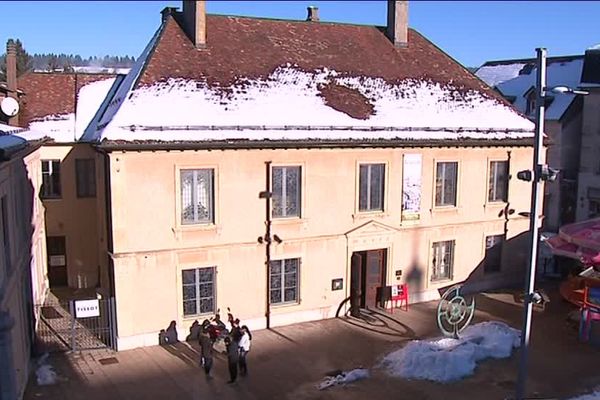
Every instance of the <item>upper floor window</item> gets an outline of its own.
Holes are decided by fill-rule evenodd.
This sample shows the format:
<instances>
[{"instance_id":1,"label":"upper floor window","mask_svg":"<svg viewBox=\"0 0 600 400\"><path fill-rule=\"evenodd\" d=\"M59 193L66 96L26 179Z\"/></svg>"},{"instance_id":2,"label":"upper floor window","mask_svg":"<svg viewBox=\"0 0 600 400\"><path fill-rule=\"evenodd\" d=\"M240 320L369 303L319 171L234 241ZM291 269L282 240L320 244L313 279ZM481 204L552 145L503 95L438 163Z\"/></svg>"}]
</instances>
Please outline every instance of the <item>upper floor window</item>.
<instances>
[{"instance_id":1,"label":"upper floor window","mask_svg":"<svg viewBox=\"0 0 600 400\"><path fill-rule=\"evenodd\" d=\"M272 216L275 218L296 217L300 217L301 213L301 167L297 166L289 167L272 167Z\"/></svg>"},{"instance_id":2,"label":"upper floor window","mask_svg":"<svg viewBox=\"0 0 600 400\"><path fill-rule=\"evenodd\" d=\"M204 268L186 269L182 271L182 280L183 310L184 316L199 315L199 314L214 313L215 307L215 267L206 267Z\"/></svg>"},{"instance_id":3,"label":"upper floor window","mask_svg":"<svg viewBox=\"0 0 600 400\"><path fill-rule=\"evenodd\" d=\"M214 223L214 169L186 169L180 171L181 187L181 224L193 224Z\"/></svg>"},{"instance_id":4,"label":"upper floor window","mask_svg":"<svg viewBox=\"0 0 600 400\"><path fill-rule=\"evenodd\" d=\"M432 264L432 272L431 279L432 281L448 279L452 279L454 255L455 241L449 241L435 242L432 246L433 253Z\"/></svg>"},{"instance_id":5,"label":"upper floor window","mask_svg":"<svg viewBox=\"0 0 600 400\"><path fill-rule=\"evenodd\" d=\"M60 160L42 160L42 187L41 194L43 198L61 198Z\"/></svg>"},{"instance_id":6,"label":"upper floor window","mask_svg":"<svg viewBox=\"0 0 600 400\"><path fill-rule=\"evenodd\" d=\"M502 253L502 249L505 239L505 235L494 235L486 237L486 245L484 265L484 273L497 272L501 270Z\"/></svg>"},{"instance_id":7,"label":"upper floor window","mask_svg":"<svg viewBox=\"0 0 600 400\"><path fill-rule=\"evenodd\" d=\"M96 191L95 160L92 158L88 159L75 159L76 175L76 183L77 197L83 198L84 197L96 197Z\"/></svg>"},{"instance_id":8,"label":"upper floor window","mask_svg":"<svg viewBox=\"0 0 600 400\"><path fill-rule=\"evenodd\" d=\"M300 258L292 258L294 259L276 260L270 261L269 276L270 304L295 303L299 301L299 274Z\"/></svg>"},{"instance_id":9,"label":"upper floor window","mask_svg":"<svg viewBox=\"0 0 600 400\"><path fill-rule=\"evenodd\" d=\"M435 206L456 206L457 202L457 180L458 162L438 162L436 166L436 181L435 202Z\"/></svg>"},{"instance_id":10,"label":"upper floor window","mask_svg":"<svg viewBox=\"0 0 600 400\"><path fill-rule=\"evenodd\" d=\"M508 161L492 161L490 164L489 180L488 195L488 202L507 202L508 188Z\"/></svg>"},{"instance_id":11,"label":"upper floor window","mask_svg":"<svg viewBox=\"0 0 600 400\"><path fill-rule=\"evenodd\" d=\"M382 211L384 208L384 193L385 171L385 164L366 164L360 165L359 178L359 211Z\"/></svg>"}]
</instances>

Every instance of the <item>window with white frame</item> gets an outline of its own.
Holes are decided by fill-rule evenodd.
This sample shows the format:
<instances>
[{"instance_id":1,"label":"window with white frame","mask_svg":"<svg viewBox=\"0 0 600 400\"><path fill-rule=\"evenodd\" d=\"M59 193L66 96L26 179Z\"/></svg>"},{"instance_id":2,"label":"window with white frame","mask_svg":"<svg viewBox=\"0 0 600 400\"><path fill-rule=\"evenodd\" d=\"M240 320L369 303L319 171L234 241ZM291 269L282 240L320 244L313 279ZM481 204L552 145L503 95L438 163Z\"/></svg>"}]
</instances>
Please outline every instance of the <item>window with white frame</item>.
<instances>
[{"instance_id":1,"label":"window with white frame","mask_svg":"<svg viewBox=\"0 0 600 400\"><path fill-rule=\"evenodd\" d=\"M385 164L364 164L359 166L359 211L383 211L384 207L384 193L385 171Z\"/></svg>"},{"instance_id":2,"label":"window with white frame","mask_svg":"<svg viewBox=\"0 0 600 400\"><path fill-rule=\"evenodd\" d=\"M508 194L508 161L491 161L490 164L489 178L488 197L488 202L507 202Z\"/></svg>"},{"instance_id":3,"label":"window with white frame","mask_svg":"<svg viewBox=\"0 0 600 400\"><path fill-rule=\"evenodd\" d=\"M297 303L299 300L299 276L300 258L292 258L294 259L274 260L270 262L270 266L269 275L270 303L274 305L288 303Z\"/></svg>"},{"instance_id":4,"label":"window with white frame","mask_svg":"<svg viewBox=\"0 0 600 400\"><path fill-rule=\"evenodd\" d=\"M431 281L450 279L452 280L455 243L453 239L452 241L448 241L434 242L432 246L432 251L433 255L432 260L432 270Z\"/></svg>"},{"instance_id":5,"label":"window with white frame","mask_svg":"<svg viewBox=\"0 0 600 400\"><path fill-rule=\"evenodd\" d=\"M215 289L216 267L206 267L202 268L198 268L182 270L182 280L183 310L184 316L200 315L201 314L214 313L215 309Z\"/></svg>"},{"instance_id":6,"label":"window with white frame","mask_svg":"<svg viewBox=\"0 0 600 400\"><path fill-rule=\"evenodd\" d=\"M90 197L96 197L95 161L92 157L88 159L75 159L76 175L76 185L77 197L81 198Z\"/></svg>"},{"instance_id":7,"label":"window with white frame","mask_svg":"<svg viewBox=\"0 0 600 400\"><path fill-rule=\"evenodd\" d=\"M275 218L300 217L301 209L301 166L279 166L272 168L272 216Z\"/></svg>"},{"instance_id":8,"label":"window with white frame","mask_svg":"<svg viewBox=\"0 0 600 400\"><path fill-rule=\"evenodd\" d=\"M492 235L486 237L486 246L484 264L484 273L499 272L501 269L502 253L502 249L505 239L505 235Z\"/></svg>"},{"instance_id":9,"label":"window with white frame","mask_svg":"<svg viewBox=\"0 0 600 400\"><path fill-rule=\"evenodd\" d=\"M435 206L439 207L446 206L456 206L457 202L457 182L458 162L438 162L436 165L436 181L435 202Z\"/></svg>"},{"instance_id":10,"label":"window with white frame","mask_svg":"<svg viewBox=\"0 0 600 400\"><path fill-rule=\"evenodd\" d=\"M208 224L214 222L214 169L183 169L180 171L181 193L181 223L186 225L191 224Z\"/></svg>"},{"instance_id":11,"label":"window with white frame","mask_svg":"<svg viewBox=\"0 0 600 400\"><path fill-rule=\"evenodd\" d=\"M8 212L7 196L2 196L0 199L0 233L2 236L2 250L3 264L5 267L6 275L10 274L11 270L11 253L10 230L10 225L9 221Z\"/></svg>"},{"instance_id":12,"label":"window with white frame","mask_svg":"<svg viewBox=\"0 0 600 400\"><path fill-rule=\"evenodd\" d=\"M61 198L60 160L42 160L42 187L41 194L43 198Z\"/></svg>"}]
</instances>

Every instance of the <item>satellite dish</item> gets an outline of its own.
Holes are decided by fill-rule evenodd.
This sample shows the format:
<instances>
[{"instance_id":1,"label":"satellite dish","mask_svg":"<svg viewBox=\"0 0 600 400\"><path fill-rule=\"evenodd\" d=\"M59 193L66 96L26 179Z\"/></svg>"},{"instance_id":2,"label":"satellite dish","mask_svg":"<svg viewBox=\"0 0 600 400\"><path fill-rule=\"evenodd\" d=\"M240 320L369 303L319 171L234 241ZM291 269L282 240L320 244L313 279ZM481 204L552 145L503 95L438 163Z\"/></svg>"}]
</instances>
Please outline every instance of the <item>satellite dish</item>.
<instances>
[{"instance_id":1,"label":"satellite dish","mask_svg":"<svg viewBox=\"0 0 600 400\"><path fill-rule=\"evenodd\" d=\"M18 101L11 97L4 97L0 103L0 109L5 115L9 117L13 117L17 114L19 110L19 106Z\"/></svg>"}]
</instances>

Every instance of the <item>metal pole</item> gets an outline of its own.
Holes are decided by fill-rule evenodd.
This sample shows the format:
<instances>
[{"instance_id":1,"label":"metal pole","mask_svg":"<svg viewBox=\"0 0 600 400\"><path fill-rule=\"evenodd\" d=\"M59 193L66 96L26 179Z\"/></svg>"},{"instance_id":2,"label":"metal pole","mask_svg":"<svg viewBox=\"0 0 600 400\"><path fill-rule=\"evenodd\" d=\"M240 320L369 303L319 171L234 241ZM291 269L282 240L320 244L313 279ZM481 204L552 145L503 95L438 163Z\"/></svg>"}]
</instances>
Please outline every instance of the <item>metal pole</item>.
<instances>
[{"instance_id":1,"label":"metal pole","mask_svg":"<svg viewBox=\"0 0 600 400\"><path fill-rule=\"evenodd\" d=\"M531 246L530 250L529 267L527 271L525 285L523 323L521 334L521 354L516 393L516 400L524 400L527 375L528 349L531 330L532 308L532 298L534 291L539 238L538 229L538 217L541 213L541 206L539 201L542 193L542 184L540 176L542 161L544 118L544 106L546 78L546 48L537 48L536 104L533 171L530 216Z\"/></svg>"},{"instance_id":2,"label":"metal pole","mask_svg":"<svg viewBox=\"0 0 600 400\"><path fill-rule=\"evenodd\" d=\"M271 161L265 161L266 171L266 193L265 197L266 207L266 217L265 222L266 228L264 240L266 241L265 251L266 261L265 259L266 271L266 311L265 315L266 319L266 328L270 330L270 267L271 257L270 253L271 239Z\"/></svg>"}]
</instances>

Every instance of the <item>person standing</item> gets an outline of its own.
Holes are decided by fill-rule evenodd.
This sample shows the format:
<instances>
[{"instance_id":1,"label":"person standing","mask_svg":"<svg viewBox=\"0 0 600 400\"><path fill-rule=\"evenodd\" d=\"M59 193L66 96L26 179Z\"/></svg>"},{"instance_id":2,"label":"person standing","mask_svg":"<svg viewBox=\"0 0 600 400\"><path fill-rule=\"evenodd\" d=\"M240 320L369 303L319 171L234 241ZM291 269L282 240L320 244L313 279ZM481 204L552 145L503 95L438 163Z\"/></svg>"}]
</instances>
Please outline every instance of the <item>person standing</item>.
<instances>
[{"instance_id":1,"label":"person standing","mask_svg":"<svg viewBox=\"0 0 600 400\"><path fill-rule=\"evenodd\" d=\"M199 336L199 343L201 351L201 357L200 362L205 372L206 377L210 379L210 373L213 363L213 343L209 335L207 330L201 329Z\"/></svg>"},{"instance_id":2,"label":"person standing","mask_svg":"<svg viewBox=\"0 0 600 400\"><path fill-rule=\"evenodd\" d=\"M249 329L245 324L241 328L241 337L239 343L239 371L242 376L246 376L248 371L247 366L247 355L250 350L251 343L252 337Z\"/></svg>"},{"instance_id":3,"label":"person standing","mask_svg":"<svg viewBox=\"0 0 600 400\"><path fill-rule=\"evenodd\" d=\"M225 339L226 350L228 361L228 366L230 377L229 383L234 383L237 379L239 356L239 349L238 342L232 340L228 335Z\"/></svg>"}]
</instances>

